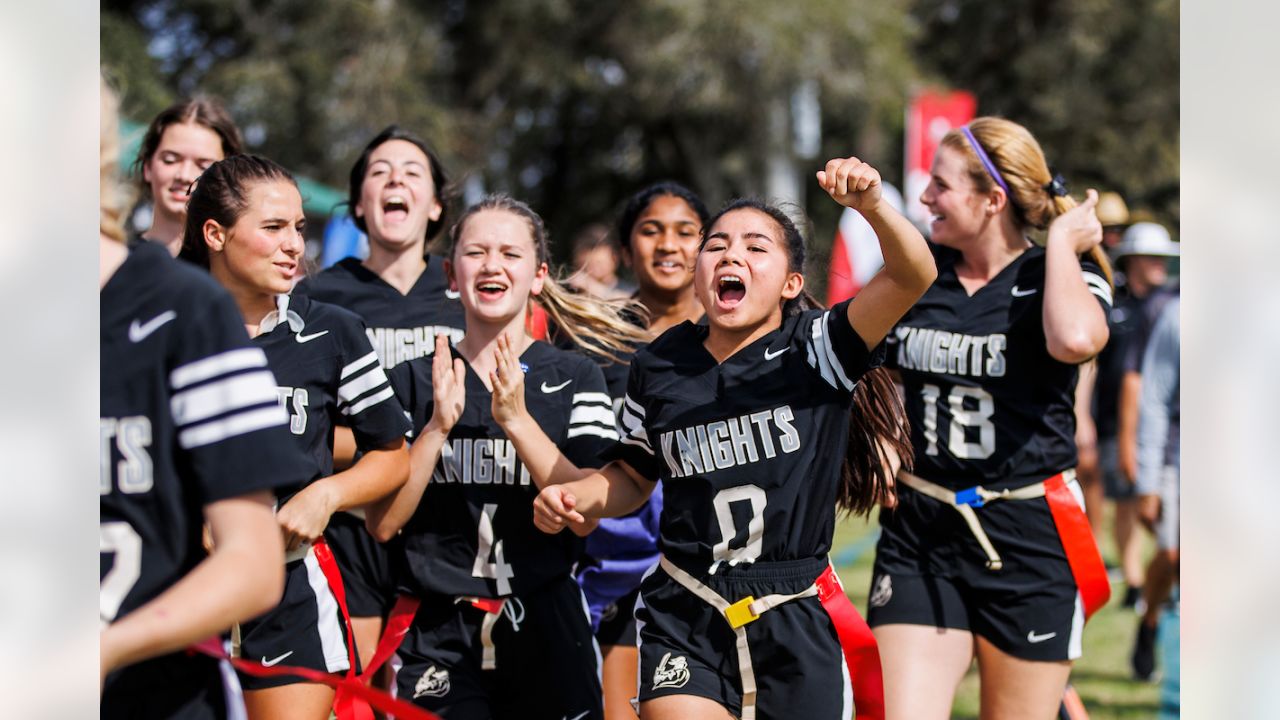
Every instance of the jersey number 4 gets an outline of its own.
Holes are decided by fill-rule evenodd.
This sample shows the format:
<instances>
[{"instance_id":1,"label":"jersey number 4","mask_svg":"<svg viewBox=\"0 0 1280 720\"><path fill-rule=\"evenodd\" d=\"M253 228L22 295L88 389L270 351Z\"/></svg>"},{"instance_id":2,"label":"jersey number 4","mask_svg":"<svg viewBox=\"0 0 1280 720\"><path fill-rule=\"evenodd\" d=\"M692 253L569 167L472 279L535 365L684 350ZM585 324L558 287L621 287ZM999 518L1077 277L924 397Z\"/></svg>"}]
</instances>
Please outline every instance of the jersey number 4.
<instances>
[{"instance_id":1,"label":"jersey number 4","mask_svg":"<svg viewBox=\"0 0 1280 720\"><path fill-rule=\"evenodd\" d=\"M497 503L488 503L483 506L483 511L479 521L477 551L473 566L472 577L495 579L499 595L507 595L511 593L510 579L514 576L513 567L504 560L502 539L495 542L495 534L493 520L498 508Z\"/></svg>"},{"instance_id":2,"label":"jersey number 4","mask_svg":"<svg viewBox=\"0 0 1280 720\"><path fill-rule=\"evenodd\" d=\"M951 455L959 459L985 459L991 456L995 449L996 430L991 420L994 413L994 401L991 395L980 387L956 385L952 387L946 398L950 418L947 447ZM926 455L937 455L939 438L938 429L939 406L942 396L938 385L924 384L921 390L923 398L923 433L927 443ZM966 407L966 400L973 406Z\"/></svg>"}]
</instances>

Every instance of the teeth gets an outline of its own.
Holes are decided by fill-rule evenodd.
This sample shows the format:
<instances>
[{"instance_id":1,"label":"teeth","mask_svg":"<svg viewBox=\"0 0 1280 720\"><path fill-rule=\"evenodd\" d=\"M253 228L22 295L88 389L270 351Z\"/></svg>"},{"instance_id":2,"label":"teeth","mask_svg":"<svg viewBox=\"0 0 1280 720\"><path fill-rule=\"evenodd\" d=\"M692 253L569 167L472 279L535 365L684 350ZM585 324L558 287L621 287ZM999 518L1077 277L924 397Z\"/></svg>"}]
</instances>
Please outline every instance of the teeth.
<instances>
[{"instance_id":1,"label":"teeth","mask_svg":"<svg viewBox=\"0 0 1280 720\"><path fill-rule=\"evenodd\" d=\"M482 291L501 291L505 289L505 287L498 284L486 283L478 286L478 289Z\"/></svg>"},{"instance_id":2,"label":"teeth","mask_svg":"<svg viewBox=\"0 0 1280 720\"><path fill-rule=\"evenodd\" d=\"M735 275L725 275L720 278L719 282L723 285L730 282L742 283L741 278Z\"/></svg>"},{"instance_id":3,"label":"teeth","mask_svg":"<svg viewBox=\"0 0 1280 720\"><path fill-rule=\"evenodd\" d=\"M407 202L402 196L391 196L384 201L384 209L390 209L394 207L407 209Z\"/></svg>"}]
</instances>

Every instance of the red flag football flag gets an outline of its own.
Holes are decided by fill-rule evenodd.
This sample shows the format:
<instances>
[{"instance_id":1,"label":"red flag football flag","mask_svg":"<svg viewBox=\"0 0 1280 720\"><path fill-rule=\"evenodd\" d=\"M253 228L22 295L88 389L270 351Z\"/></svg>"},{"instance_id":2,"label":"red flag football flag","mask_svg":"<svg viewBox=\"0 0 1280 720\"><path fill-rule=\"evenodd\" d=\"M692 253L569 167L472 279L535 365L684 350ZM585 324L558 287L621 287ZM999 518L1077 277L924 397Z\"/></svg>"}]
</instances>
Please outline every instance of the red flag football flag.
<instances>
[{"instance_id":1,"label":"red flag football flag","mask_svg":"<svg viewBox=\"0 0 1280 720\"><path fill-rule=\"evenodd\" d=\"M832 248L827 287L827 306L833 305L855 295L884 264L878 239L867 221L856 211L846 207L842 213ZM898 212L903 211L903 197L892 184L884 183L882 189L884 199Z\"/></svg>"}]
</instances>

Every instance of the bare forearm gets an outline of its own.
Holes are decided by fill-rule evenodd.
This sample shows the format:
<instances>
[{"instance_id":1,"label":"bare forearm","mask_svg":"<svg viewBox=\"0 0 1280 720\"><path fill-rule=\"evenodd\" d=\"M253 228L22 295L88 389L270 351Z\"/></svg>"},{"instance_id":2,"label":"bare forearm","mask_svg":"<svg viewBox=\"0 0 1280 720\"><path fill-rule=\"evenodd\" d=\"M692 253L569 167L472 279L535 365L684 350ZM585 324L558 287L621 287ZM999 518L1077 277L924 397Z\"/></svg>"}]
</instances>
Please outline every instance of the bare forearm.
<instances>
[{"instance_id":1,"label":"bare forearm","mask_svg":"<svg viewBox=\"0 0 1280 720\"><path fill-rule=\"evenodd\" d=\"M1075 364L1085 361L1100 352L1109 337L1105 313L1085 282L1079 259L1065 242L1053 242L1052 238L1046 246L1046 271L1042 318L1048 352L1060 362Z\"/></svg>"},{"instance_id":2,"label":"bare forearm","mask_svg":"<svg viewBox=\"0 0 1280 720\"><path fill-rule=\"evenodd\" d=\"M638 481L617 463L611 463L601 470L589 471L584 477L563 484L566 490L574 495L577 501L575 509L587 518L619 517L638 509L648 498L656 484Z\"/></svg>"},{"instance_id":3,"label":"bare forearm","mask_svg":"<svg viewBox=\"0 0 1280 720\"><path fill-rule=\"evenodd\" d=\"M402 439L392 445L365 452L355 464L348 469L317 481L316 485L323 484L333 493L335 510L350 510L384 498L403 485L408 479L410 463L408 452Z\"/></svg>"},{"instance_id":4,"label":"bare forearm","mask_svg":"<svg viewBox=\"0 0 1280 720\"><path fill-rule=\"evenodd\" d=\"M862 212L863 217L868 221L880 242L884 263L883 273L905 292L922 295L936 278L937 272L929 247L921 234L909 220L882 202L875 211Z\"/></svg>"},{"instance_id":5,"label":"bare forearm","mask_svg":"<svg viewBox=\"0 0 1280 720\"><path fill-rule=\"evenodd\" d=\"M504 430L515 447L519 457L539 491L550 484L561 484L586 477L592 471L581 469L567 459L531 416L525 414L520 417L507 422Z\"/></svg>"},{"instance_id":6,"label":"bare forearm","mask_svg":"<svg viewBox=\"0 0 1280 720\"><path fill-rule=\"evenodd\" d=\"M379 540L385 541L393 537L408 521L416 510L441 456L441 451L447 439L447 433L436 430L428 425L409 449L409 471L407 481L388 496L369 505L366 511L366 524L369 531Z\"/></svg>"},{"instance_id":7,"label":"bare forearm","mask_svg":"<svg viewBox=\"0 0 1280 720\"><path fill-rule=\"evenodd\" d=\"M278 603L283 590L283 544L265 493L257 507L246 507L247 500L235 499L221 502L241 504L220 520L209 516L214 538L214 551L189 573L163 593L104 630L101 637L103 662L112 669L175 651L226 630L233 624L259 615Z\"/></svg>"}]
</instances>

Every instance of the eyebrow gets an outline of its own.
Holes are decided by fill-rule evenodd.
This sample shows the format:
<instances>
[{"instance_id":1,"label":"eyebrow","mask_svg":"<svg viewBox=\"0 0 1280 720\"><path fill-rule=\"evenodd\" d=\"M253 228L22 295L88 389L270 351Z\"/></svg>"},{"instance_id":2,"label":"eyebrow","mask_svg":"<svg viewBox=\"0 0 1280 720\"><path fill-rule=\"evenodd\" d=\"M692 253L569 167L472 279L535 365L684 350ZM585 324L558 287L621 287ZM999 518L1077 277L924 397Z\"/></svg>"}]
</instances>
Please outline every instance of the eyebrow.
<instances>
[{"instance_id":1,"label":"eyebrow","mask_svg":"<svg viewBox=\"0 0 1280 720\"><path fill-rule=\"evenodd\" d=\"M393 163L389 160L380 158L369 163L369 167L371 168L375 165L380 164L385 164L392 167ZM426 166L415 160L409 160L403 163L404 166L408 166L413 165L425 169Z\"/></svg>"},{"instance_id":2,"label":"eyebrow","mask_svg":"<svg viewBox=\"0 0 1280 720\"><path fill-rule=\"evenodd\" d=\"M752 232L743 233L742 237L752 239L761 239L769 241L771 243L776 244L774 239L762 233ZM707 239L718 238L729 238L727 231L718 231L708 235Z\"/></svg>"}]
</instances>

